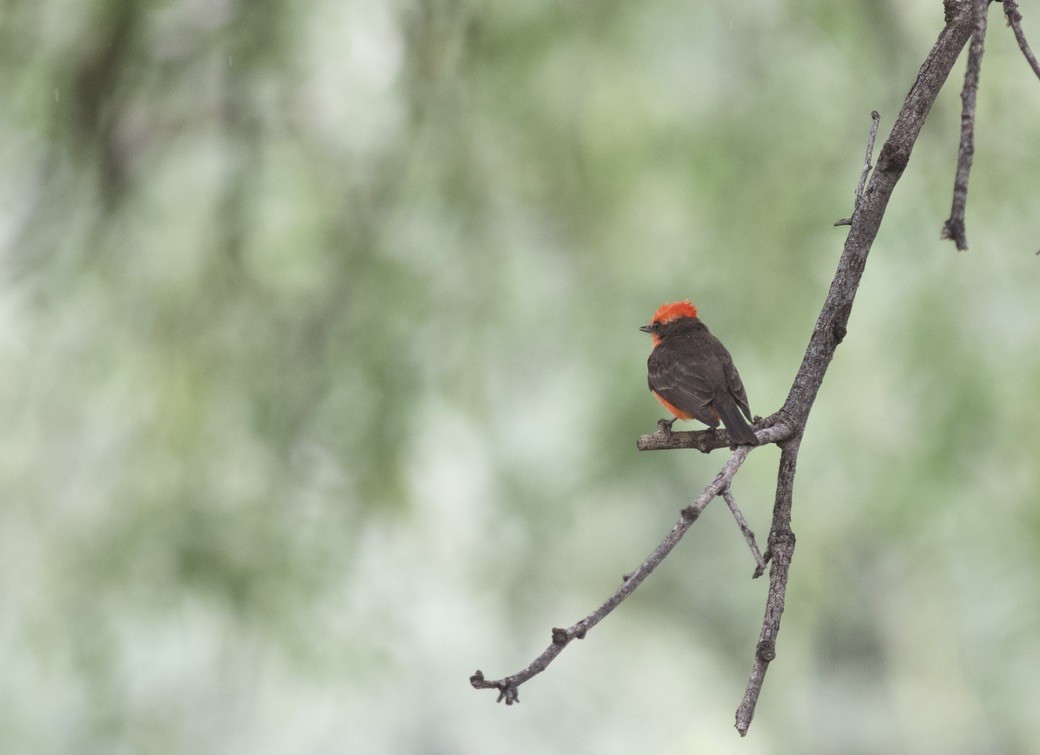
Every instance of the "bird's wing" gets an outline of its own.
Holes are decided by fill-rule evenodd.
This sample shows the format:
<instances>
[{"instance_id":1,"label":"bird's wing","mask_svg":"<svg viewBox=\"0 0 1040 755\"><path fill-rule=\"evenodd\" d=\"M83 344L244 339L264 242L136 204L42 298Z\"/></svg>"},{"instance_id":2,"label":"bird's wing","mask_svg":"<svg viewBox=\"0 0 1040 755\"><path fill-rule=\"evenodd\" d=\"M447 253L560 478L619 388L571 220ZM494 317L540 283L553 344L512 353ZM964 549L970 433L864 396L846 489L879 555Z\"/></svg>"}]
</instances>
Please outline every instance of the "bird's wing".
<instances>
[{"instance_id":1,"label":"bird's wing","mask_svg":"<svg viewBox=\"0 0 1040 755\"><path fill-rule=\"evenodd\" d=\"M710 366L705 359L705 354L684 338L671 342L662 342L654 349L648 360L648 383L650 388L674 406L710 426L717 426L719 420L713 411L707 408L715 393Z\"/></svg>"},{"instance_id":2,"label":"bird's wing","mask_svg":"<svg viewBox=\"0 0 1040 755\"><path fill-rule=\"evenodd\" d=\"M742 381L730 355L723 345L719 342L720 356L727 385L731 394L749 421L752 419L746 392Z\"/></svg>"}]
</instances>

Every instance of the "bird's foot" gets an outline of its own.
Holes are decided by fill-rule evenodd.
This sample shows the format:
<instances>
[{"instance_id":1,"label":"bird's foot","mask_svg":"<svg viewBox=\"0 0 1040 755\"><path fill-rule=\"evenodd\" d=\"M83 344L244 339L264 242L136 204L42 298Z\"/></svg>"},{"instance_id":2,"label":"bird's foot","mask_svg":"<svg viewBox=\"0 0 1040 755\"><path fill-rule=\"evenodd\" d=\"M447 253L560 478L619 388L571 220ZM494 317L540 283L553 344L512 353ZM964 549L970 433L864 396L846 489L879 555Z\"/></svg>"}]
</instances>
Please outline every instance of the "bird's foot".
<instances>
[{"instance_id":1,"label":"bird's foot","mask_svg":"<svg viewBox=\"0 0 1040 755\"><path fill-rule=\"evenodd\" d=\"M670 419L672 420L661 419L658 423L658 433L662 435L669 436L672 434L672 427L677 418Z\"/></svg>"}]
</instances>

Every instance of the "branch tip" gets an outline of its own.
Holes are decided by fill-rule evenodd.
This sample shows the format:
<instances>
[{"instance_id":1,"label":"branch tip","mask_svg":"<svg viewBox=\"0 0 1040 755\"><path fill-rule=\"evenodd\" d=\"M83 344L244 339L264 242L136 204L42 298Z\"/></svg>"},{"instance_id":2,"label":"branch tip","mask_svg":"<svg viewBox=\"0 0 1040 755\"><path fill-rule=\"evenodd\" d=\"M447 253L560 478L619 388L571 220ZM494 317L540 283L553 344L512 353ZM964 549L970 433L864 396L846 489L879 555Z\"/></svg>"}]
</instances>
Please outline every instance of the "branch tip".
<instances>
[{"instance_id":1,"label":"branch tip","mask_svg":"<svg viewBox=\"0 0 1040 755\"><path fill-rule=\"evenodd\" d=\"M1032 69L1038 78L1040 78L1040 65L1027 40L1021 26L1022 14L1019 12L1016 0L1003 0L1004 12L1008 24L1011 28L1015 36L1021 51Z\"/></svg>"},{"instance_id":2,"label":"branch tip","mask_svg":"<svg viewBox=\"0 0 1040 755\"><path fill-rule=\"evenodd\" d=\"M487 681L481 671L477 670L470 678L471 686L477 689L496 689L500 692L495 702L499 703L504 702L508 706L519 702L518 687L510 678L493 681Z\"/></svg>"}]
</instances>

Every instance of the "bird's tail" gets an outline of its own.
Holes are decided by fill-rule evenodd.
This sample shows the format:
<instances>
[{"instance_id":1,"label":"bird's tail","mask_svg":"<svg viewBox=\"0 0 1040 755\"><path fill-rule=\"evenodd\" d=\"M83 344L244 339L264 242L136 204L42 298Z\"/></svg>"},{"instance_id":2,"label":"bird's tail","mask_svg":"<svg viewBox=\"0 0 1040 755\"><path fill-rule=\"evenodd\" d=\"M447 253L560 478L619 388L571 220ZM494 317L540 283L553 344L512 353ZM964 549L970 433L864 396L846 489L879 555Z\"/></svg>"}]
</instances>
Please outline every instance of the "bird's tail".
<instances>
[{"instance_id":1,"label":"bird's tail","mask_svg":"<svg viewBox=\"0 0 1040 755\"><path fill-rule=\"evenodd\" d=\"M728 396L722 396L715 399L714 406L734 443L739 444L758 445L758 440L733 399Z\"/></svg>"}]
</instances>

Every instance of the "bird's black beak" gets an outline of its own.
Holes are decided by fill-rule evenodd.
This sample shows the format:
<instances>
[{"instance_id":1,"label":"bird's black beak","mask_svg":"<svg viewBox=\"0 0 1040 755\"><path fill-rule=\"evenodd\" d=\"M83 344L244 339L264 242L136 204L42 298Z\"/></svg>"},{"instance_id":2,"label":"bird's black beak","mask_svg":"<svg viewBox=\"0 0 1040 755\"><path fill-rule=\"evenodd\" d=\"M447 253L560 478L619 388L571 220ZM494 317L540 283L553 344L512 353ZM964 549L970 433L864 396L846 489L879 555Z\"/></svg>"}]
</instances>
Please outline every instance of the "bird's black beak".
<instances>
[{"instance_id":1,"label":"bird's black beak","mask_svg":"<svg viewBox=\"0 0 1040 755\"><path fill-rule=\"evenodd\" d=\"M651 331L651 326L647 325L639 326L639 330L646 333L650 333Z\"/></svg>"}]
</instances>

